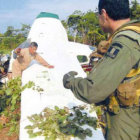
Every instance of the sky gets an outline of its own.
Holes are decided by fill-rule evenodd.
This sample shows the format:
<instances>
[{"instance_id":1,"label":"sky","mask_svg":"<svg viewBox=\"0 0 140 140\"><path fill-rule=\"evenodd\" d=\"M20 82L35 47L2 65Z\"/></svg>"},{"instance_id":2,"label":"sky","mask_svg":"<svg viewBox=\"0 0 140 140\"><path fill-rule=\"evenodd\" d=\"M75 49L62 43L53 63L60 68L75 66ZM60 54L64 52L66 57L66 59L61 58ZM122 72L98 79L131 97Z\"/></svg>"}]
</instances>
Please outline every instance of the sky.
<instances>
[{"instance_id":1,"label":"sky","mask_svg":"<svg viewBox=\"0 0 140 140\"><path fill-rule=\"evenodd\" d=\"M6 30L8 26L12 26L16 29L22 28L21 27L21 25L24 24L28 24L32 25L32 24L34 20L40 12L47 12L54 13L58 15L59 15L60 20L66 20L70 14L71 15L75 10L79 10L83 12L88 12L86 11L90 10L94 11L98 6L98 0L0 0L0 33L4 33ZM137 1L140 3L140 0Z\"/></svg>"}]
</instances>

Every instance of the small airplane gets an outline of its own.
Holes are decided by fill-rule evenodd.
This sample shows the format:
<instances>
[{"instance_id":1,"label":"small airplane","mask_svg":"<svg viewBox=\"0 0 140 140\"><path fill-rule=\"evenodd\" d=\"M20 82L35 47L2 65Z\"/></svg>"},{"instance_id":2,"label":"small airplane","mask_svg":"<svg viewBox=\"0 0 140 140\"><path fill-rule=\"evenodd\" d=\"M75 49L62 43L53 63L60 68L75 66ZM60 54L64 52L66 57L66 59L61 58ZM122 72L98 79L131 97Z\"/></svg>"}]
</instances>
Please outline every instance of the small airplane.
<instances>
[{"instance_id":1,"label":"small airplane","mask_svg":"<svg viewBox=\"0 0 140 140\"><path fill-rule=\"evenodd\" d=\"M37 51L43 58L47 60L47 62L55 66L55 69L48 69L40 65L35 61L33 60L29 67L23 72L22 77L22 83L23 85L30 81L34 81L35 85L41 87L43 90L40 95L38 91L36 91L31 89L27 89L22 92L21 97L21 112L20 129L20 133L19 140L30 140L29 136L25 128L30 123L27 117L39 113L46 107L54 108L55 105L61 108L66 107L71 108L75 106L84 105L88 105L77 99L76 99L71 91L64 88L62 83L63 75L70 71L78 71L78 77L86 77L86 73L83 70L77 58L80 57L80 58L84 56L83 60L88 63L88 57L92 51L88 45L72 42L68 41L67 33L60 20L59 19L58 15L51 13L41 12L36 18L32 26L28 36L27 40L38 43L38 47ZM93 130L93 137L87 137L86 140L104 140L104 138L101 129ZM93 113L89 113L89 115L97 117L96 113L94 111ZM44 137L38 137L34 140L44 140ZM73 140L77 140L74 137Z\"/></svg>"}]
</instances>

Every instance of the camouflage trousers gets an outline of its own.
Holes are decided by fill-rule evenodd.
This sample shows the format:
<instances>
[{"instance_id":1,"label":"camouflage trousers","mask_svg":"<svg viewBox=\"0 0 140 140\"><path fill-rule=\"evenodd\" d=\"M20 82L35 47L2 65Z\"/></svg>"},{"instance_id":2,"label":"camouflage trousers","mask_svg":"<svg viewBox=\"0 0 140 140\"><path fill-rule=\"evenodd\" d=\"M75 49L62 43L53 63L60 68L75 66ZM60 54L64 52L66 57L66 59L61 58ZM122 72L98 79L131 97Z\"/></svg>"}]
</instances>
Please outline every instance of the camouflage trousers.
<instances>
[{"instance_id":1,"label":"camouflage trousers","mask_svg":"<svg viewBox=\"0 0 140 140\"><path fill-rule=\"evenodd\" d=\"M140 108L138 107L133 107L131 108L120 108L120 112L118 114L114 114L107 112L109 117L108 118L107 123L109 126L108 125L107 131L106 140L139 140L140 128Z\"/></svg>"}]
</instances>

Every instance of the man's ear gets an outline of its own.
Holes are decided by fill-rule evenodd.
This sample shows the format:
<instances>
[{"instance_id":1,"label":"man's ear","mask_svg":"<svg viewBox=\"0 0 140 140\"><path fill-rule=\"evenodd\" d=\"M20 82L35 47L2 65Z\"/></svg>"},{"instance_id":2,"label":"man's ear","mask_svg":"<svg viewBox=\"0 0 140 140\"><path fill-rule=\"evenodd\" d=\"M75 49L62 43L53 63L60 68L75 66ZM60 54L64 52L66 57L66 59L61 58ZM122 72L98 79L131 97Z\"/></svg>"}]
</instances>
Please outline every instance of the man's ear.
<instances>
[{"instance_id":1,"label":"man's ear","mask_svg":"<svg viewBox=\"0 0 140 140\"><path fill-rule=\"evenodd\" d=\"M102 9L101 12L103 19L103 20L105 23L108 19L108 15L105 9Z\"/></svg>"}]
</instances>

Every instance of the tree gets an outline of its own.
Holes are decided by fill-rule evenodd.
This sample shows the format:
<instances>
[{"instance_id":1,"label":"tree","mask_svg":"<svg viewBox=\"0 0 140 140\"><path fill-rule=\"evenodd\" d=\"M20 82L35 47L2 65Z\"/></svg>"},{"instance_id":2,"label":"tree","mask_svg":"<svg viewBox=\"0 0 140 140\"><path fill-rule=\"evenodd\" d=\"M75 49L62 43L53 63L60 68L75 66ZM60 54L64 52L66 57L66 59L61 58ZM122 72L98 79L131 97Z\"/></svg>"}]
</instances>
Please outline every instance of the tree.
<instances>
[{"instance_id":1,"label":"tree","mask_svg":"<svg viewBox=\"0 0 140 140\"><path fill-rule=\"evenodd\" d=\"M14 27L13 26L9 26L8 25L7 30L4 34L5 37L9 37L13 35L14 31Z\"/></svg>"},{"instance_id":2,"label":"tree","mask_svg":"<svg viewBox=\"0 0 140 140\"><path fill-rule=\"evenodd\" d=\"M21 33L26 39L31 28L30 25L22 24Z\"/></svg>"},{"instance_id":3,"label":"tree","mask_svg":"<svg viewBox=\"0 0 140 140\"><path fill-rule=\"evenodd\" d=\"M93 40L92 42L93 38L94 40L94 46L95 44L95 39L98 31L99 23L98 25L98 20L96 15L93 11L89 11L83 15L81 23L81 28L83 40L83 43L92 45ZM91 33L93 33L92 36L91 35L90 37Z\"/></svg>"},{"instance_id":4,"label":"tree","mask_svg":"<svg viewBox=\"0 0 140 140\"><path fill-rule=\"evenodd\" d=\"M61 21L61 22L66 30L67 32L68 30L68 25L66 21L64 20Z\"/></svg>"},{"instance_id":5,"label":"tree","mask_svg":"<svg viewBox=\"0 0 140 140\"><path fill-rule=\"evenodd\" d=\"M7 27L7 31L3 34L0 34L0 49L6 50L6 53L8 49L9 51L9 52L14 49L19 45L26 40L28 33L30 29L30 25L22 24L22 25L21 29L14 29L14 27L10 26Z\"/></svg>"},{"instance_id":6,"label":"tree","mask_svg":"<svg viewBox=\"0 0 140 140\"><path fill-rule=\"evenodd\" d=\"M82 13L81 11L76 11L71 15L69 16L68 21L68 25L69 35L71 38L69 39L72 39L72 35L74 40L74 41L83 42L81 43L92 45L96 45L98 44L100 40L105 39L105 35L101 30L99 26L98 19L96 13L92 12L94 11L91 11L91 10L86 13Z\"/></svg>"},{"instance_id":7,"label":"tree","mask_svg":"<svg viewBox=\"0 0 140 140\"><path fill-rule=\"evenodd\" d=\"M138 0L133 0L131 3L132 7L131 5L131 18L134 19L139 19L140 17L140 4L136 1Z\"/></svg>"},{"instance_id":8,"label":"tree","mask_svg":"<svg viewBox=\"0 0 140 140\"><path fill-rule=\"evenodd\" d=\"M78 32L79 24L82 17L82 12L80 11L75 11L73 14L68 17L68 21L67 21L69 29L69 34L73 36L74 38L74 43L76 41L76 37Z\"/></svg>"}]
</instances>

